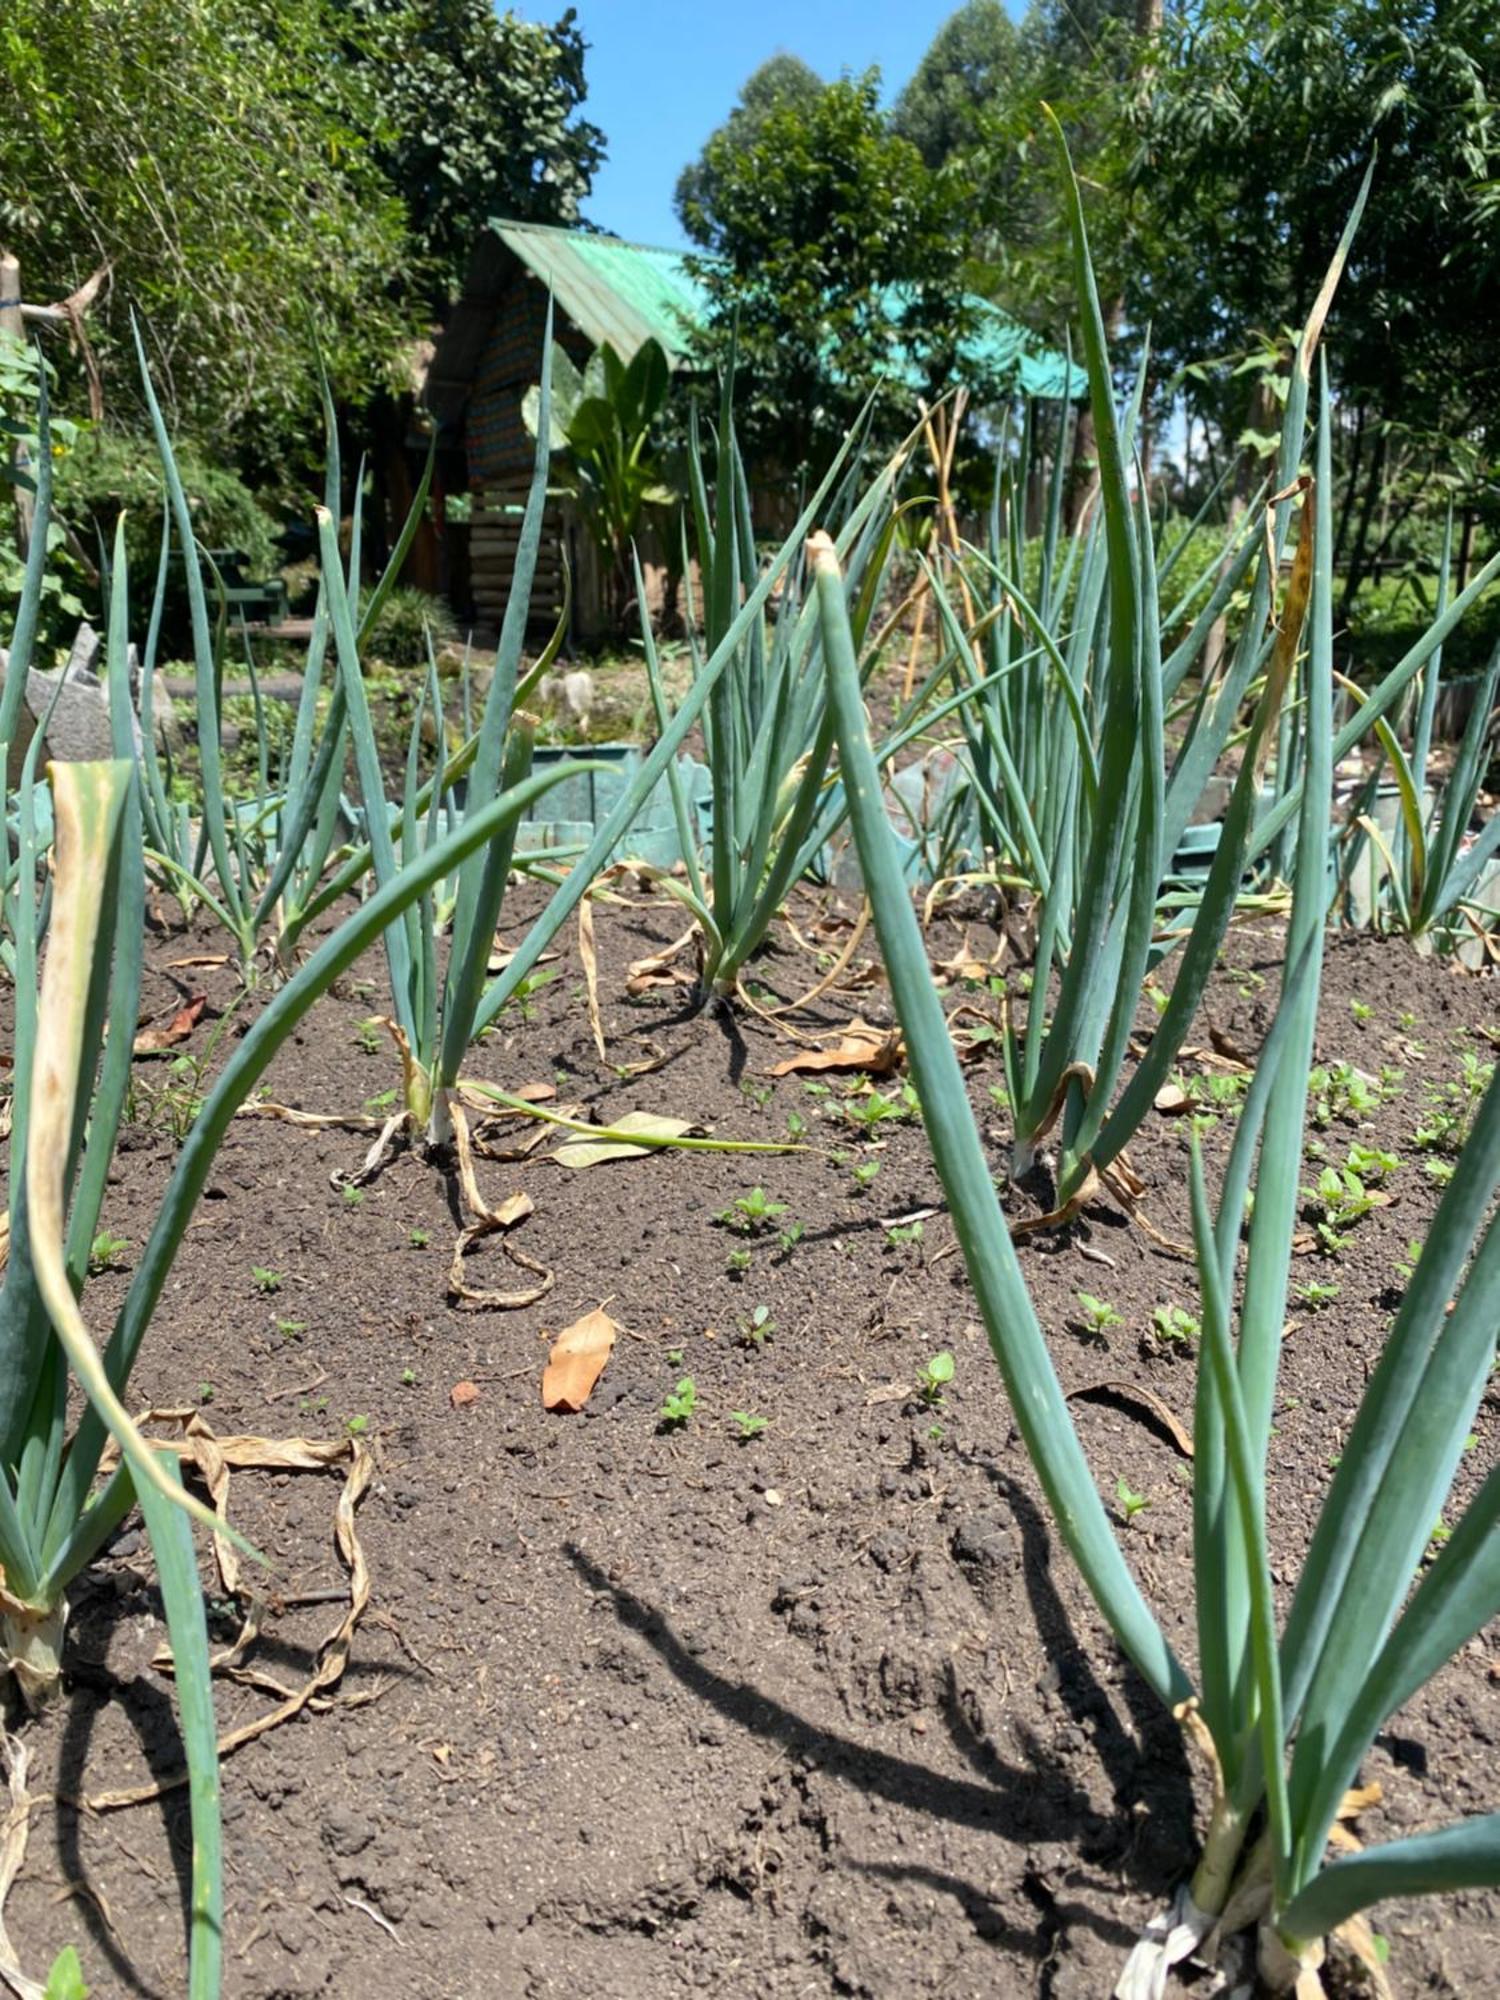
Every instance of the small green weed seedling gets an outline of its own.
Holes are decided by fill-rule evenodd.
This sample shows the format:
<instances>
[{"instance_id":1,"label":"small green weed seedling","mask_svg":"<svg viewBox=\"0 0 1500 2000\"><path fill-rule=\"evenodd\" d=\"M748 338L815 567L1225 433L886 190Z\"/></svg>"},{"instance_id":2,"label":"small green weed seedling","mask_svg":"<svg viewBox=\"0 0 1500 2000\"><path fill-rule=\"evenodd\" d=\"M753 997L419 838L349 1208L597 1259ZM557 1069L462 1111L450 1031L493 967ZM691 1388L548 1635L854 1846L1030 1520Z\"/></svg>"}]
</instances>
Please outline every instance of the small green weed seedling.
<instances>
[{"instance_id":1,"label":"small green weed seedling","mask_svg":"<svg viewBox=\"0 0 1500 2000\"><path fill-rule=\"evenodd\" d=\"M252 1279L257 1290L265 1295L274 1294L281 1289L283 1282L282 1274L270 1268L252 1265Z\"/></svg>"},{"instance_id":2,"label":"small green weed seedling","mask_svg":"<svg viewBox=\"0 0 1500 2000\"><path fill-rule=\"evenodd\" d=\"M774 1096L774 1086L769 1083L763 1083L749 1077L742 1079L740 1086L741 1094L758 1109L764 1110Z\"/></svg>"},{"instance_id":3,"label":"small green weed seedling","mask_svg":"<svg viewBox=\"0 0 1500 2000\"><path fill-rule=\"evenodd\" d=\"M350 1208L357 1208L363 1205L366 1198L365 1189L351 1184L346 1184L341 1191L345 1205Z\"/></svg>"},{"instance_id":4,"label":"small green weed seedling","mask_svg":"<svg viewBox=\"0 0 1500 2000\"><path fill-rule=\"evenodd\" d=\"M1387 1151L1355 1142L1350 1145L1346 1160L1346 1166L1366 1184L1381 1182L1397 1171L1400 1165L1398 1156Z\"/></svg>"},{"instance_id":5,"label":"small green weed seedling","mask_svg":"<svg viewBox=\"0 0 1500 2000\"><path fill-rule=\"evenodd\" d=\"M805 1235L806 1225L798 1220L778 1233L778 1252L780 1257L784 1258L788 1256Z\"/></svg>"},{"instance_id":6,"label":"small green weed seedling","mask_svg":"<svg viewBox=\"0 0 1500 2000\"><path fill-rule=\"evenodd\" d=\"M851 1170L855 1193L862 1194L867 1192L880 1172L882 1163L878 1159L855 1164Z\"/></svg>"},{"instance_id":7,"label":"small green weed seedling","mask_svg":"<svg viewBox=\"0 0 1500 2000\"><path fill-rule=\"evenodd\" d=\"M741 1276L750 1269L752 1258L748 1248L740 1247L729 1252L726 1258L726 1269L732 1276Z\"/></svg>"},{"instance_id":8,"label":"small green weed seedling","mask_svg":"<svg viewBox=\"0 0 1500 2000\"><path fill-rule=\"evenodd\" d=\"M1167 1346L1192 1347L1199 1341L1202 1329L1200 1317L1174 1303L1157 1306L1153 1312L1151 1325L1154 1338Z\"/></svg>"},{"instance_id":9,"label":"small green weed seedling","mask_svg":"<svg viewBox=\"0 0 1500 2000\"><path fill-rule=\"evenodd\" d=\"M806 1140L810 1128L806 1120L796 1111L787 1113L786 1126L788 1140L794 1144L799 1144Z\"/></svg>"},{"instance_id":10,"label":"small green weed seedling","mask_svg":"<svg viewBox=\"0 0 1500 2000\"><path fill-rule=\"evenodd\" d=\"M1350 1011L1354 1021L1361 1026L1370 1022L1374 1017L1374 1009L1372 1005L1350 998Z\"/></svg>"},{"instance_id":11,"label":"small green weed seedling","mask_svg":"<svg viewBox=\"0 0 1500 2000\"><path fill-rule=\"evenodd\" d=\"M66 1946L52 1964L41 2000L87 2000L90 1990L85 1981L81 1963L74 1947Z\"/></svg>"},{"instance_id":12,"label":"small green weed seedling","mask_svg":"<svg viewBox=\"0 0 1500 2000\"><path fill-rule=\"evenodd\" d=\"M1294 1296L1303 1304L1313 1310L1318 1310L1339 1297L1340 1287L1337 1283L1322 1283L1311 1281L1294 1287Z\"/></svg>"},{"instance_id":13,"label":"small green weed seedling","mask_svg":"<svg viewBox=\"0 0 1500 2000\"><path fill-rule=\"evenodd\" d=\"M923 1240L924 1226L920 1218L905 1224L895 1224L888 1227L885 1232L886 1247L893 1249L918 1244Z\"/></svg>"},{"instance_id":14,"label":"small green weed seedling","mask_svg":"<svg viewBox=\"0 0 1500 2000\"><path fill-rule=\"evenodd\" d=\"M350 1415L346 1418L344 1427L347 1434L351 1437L359 1437L367 1434L370 1426L370 1418L367 1414Z\"/></svg>"},{"instance_id":15,"label":"small green weed seedling","mask_svg":"<svg viewBox=\"0 0 1500 2000\"><path fill-rule=\"evenodd\" d=\"M370 1017L359 1024L353 1039L363 1053L374 1056L381 1054L380 1021L379 1017Z\"/></svg>"},{"instance_id":16,"label":"small green weed seedling","mask_svg":"<svg viewBox=\"0 0 1500 2000\"><path fill-rule=\"evenodd\" d=\"M1378 1080L1346 1062L1313 1068L1309 1077L1312 1122L1323 1130L1338 1120L1356 1121L1369 1117L1390 1096L1397 1094L1401 1078L1399 1070L1383 1071Z\"/></svg>"},{"instance_id":17,"label":"small green weed seedling","mask_svg":"<svg viewBox=\"0 0 1500 2000\"><path fill-rule=\"evenodd\" d=\"M1494 1062L1481 1062L1472 1049L1465 1048L1462 1053L1460 1075L1442 1084L1427 1084L1423 1119L1414 1134L1414 1143L1423 1151L1450 1154L1461 1152L1480 1102L1495 1072Z\"/></svg>"},{"instance_id":18,"label":"small green weed seedling","mask_svg":"<svg viewBox=\"0 0 1500 2000\"><path fill-rule=\"evenodd\" d=\"M415 1387L418 1379L414 1368L408 1367L402 1370L399 1379L400 1385L407 1388Z\"/></svg>"},{"instance_id":19,"label":"small green weed seedling","mask_svg":"<svg viewBox=\"0 0 1500 2000\"><path fill-rule=\"evenodd\" d=\"M919 1398L930 1408L941 1408L944 1391L954 1378L956 1365L953 1353L943 1350L931 1358L918 1372L917 1387Z\"/></svg>"},{"instance_id":20,"label":"small green weed seedling","mask_svg":"<svg viewBox=\"0 0 1500 2000\"><path fill-rule=\"evenodd\" d=\"M763 1188L757 1186L747 1194L739 1197L727 1208L713 1218L725 1227L744 1235L758 1234L771 1227L777 1219L786 1212L787 1204L775 1202L769 1199Z\"/></svg>"},{"instance_id":21,"label":"small green weed seedling","mask_svg":"<svg viewBox=\"0 0 1500 2000\"><path fill-rule=\"evenodd\" d=\"M764 1417L743 1411L731 1411L730 1420L737 1428L737 1435L740 1442L748 1442L761 1435L767 1429L769 1420Z\"/></svg>"},{"instance_id":22,"label":"small green weed seedling","mask_svg":"<svg viewBox=\"0 0 1500 2000\"><path fill-rule=\"evenodd\" d=\"M421 1249L428 1247L430 1240L430 1233L424 1229L414 1228L409 1231L408 1241L410 1248Z\"/></svg>"},{"instance_id":23,"label":"small green weed seedling","mask_svg":"<svg viewBox=\"0 0 1500 2000\"><path fill-rule=\"evenodd\" d=\"M1397 1261L1396 1270L1404 1285L1410 1285L1414 1277L1422 1249L1420 1241L1414 1239L1407 1242L1404 1257Z\"/></svg>"},{"instance_id":24,"label":"small green weed seedling","mask_svg":"<svg viewBox=\"0 0 1500 2000\"><path fill-rule=\"evenodd\" d=\"M740 1322L739 1336L743 1344L759 1349L776 1333L776 1324L770 1313L769 1307L764 1304L758 1304L748 1317Z\"/></svg>"},{"instance_id":25,"label":"small green weed seedling","mask_svg":"<svg viewBox=\"0 0 1500 2000\"><path fill-rule=\"evenodd\" d=\"M1086 1332L1095 1340L1102 1341L1109 1328L1123 1324L1122 1315L1108 1302L1085 1291L1079 1291L1075 1295L1080 1310L1081 1322Z\"/></svg>"},{"instance_id":26,"label":"small green weed seedling","mask_svg":"<svg viewBox=\"0 0 1500 2000\"><path fill-rule=\"evenodd\" d=\"M385 1117L396 1104L398 1099L398 1091L393 1087L373 1095L364 1101L364 1112L373 1117Z\"/></svg>"},{"instance_id":27,"label":"small green weed seedling","mask_svg":"<svg viewBox=\"0 0 1500 2000\"><path fill-rule=\"evenodd\" d=\"M849 1121L869 1135L886 1122L898 1122L912 1117L918 1109L915 1093L909 1084L903 1084L897 1097L888 1097L872 1086L866 1094L858 1094L845 1101L844 1109Z\"/></svg>"},{"instance_id":28,"label":"small green weed seedling","mask_svg":"<svg viewBox=\"0 0 1500 2000\"><path fill-rule=\"evenodd\" d=\"M1151 1502L1148 1496L1133 1491L1124 1476L1117 1477L1116 1498L1124 1520L1127 1526L1141 1513L1149 1509Z\"/></svg>"},{"instance_id":29,"label":"small green weed seedling","mask_svg":"<svg viewBox=\"0 0 1500 2000\"><path fill-rule=\"evenodd\" d=\"M1325 1253L1336 1256L1348 1245L1348 1227L1365 1216L1384 1199L1373 1194L1352 1166L1338 1168L1330 1165L1323 1168L1314 1187L1300 1190L1304 1199L1322 1212L1315 1219L1316 1234Z\"/></svg>"},{"instance_id":30,"label":"small green weed seedling","mask_svg":"<svg viewBox=\"0 0 1500 2000\"><path fill-rule=\"evenodd\" d=\"M201 1405L209 1405L216 1399L216 1386L213 1382L204 1380L198 1384L198 1399Z\"/></svg>"},{"instance_id":31,"label":"small green weed seedling","mask_svg":"<svg viewBox=\"0 0 1500 2000\"><path fill-rule=\"evenodd\" d=\"M684 1375L678 1382L675 1390L666 1396L661 1407L660 1420L664 1428L682 1427L695 1413L697 1405L697 1395L693 1378Z\"/></svg>"},{"instance_id":32,"label":"small green weed seedling","mask_svg":"<svg viewBox=\"0 0 1500 2000\"><path fill-rule=\"evenodd\" d=\"M89 1256L89 1267L91 1272L97 1273L117 1267L124 1252L129 1246L127 1238L100 1231L92 1240Z\"/></svg>"},{"instance_id":33,"label":"small green weed seedling","mask_svg":"<svg viewBox=\"0 0 1500 2000\"><path fill-rule=\"evenodd\" d=\"M276 1329L287 1342L297 1341L307 1329L308 1323L297 1319L276 1317L273 1322Z\"/></svg>"}]
</instances>

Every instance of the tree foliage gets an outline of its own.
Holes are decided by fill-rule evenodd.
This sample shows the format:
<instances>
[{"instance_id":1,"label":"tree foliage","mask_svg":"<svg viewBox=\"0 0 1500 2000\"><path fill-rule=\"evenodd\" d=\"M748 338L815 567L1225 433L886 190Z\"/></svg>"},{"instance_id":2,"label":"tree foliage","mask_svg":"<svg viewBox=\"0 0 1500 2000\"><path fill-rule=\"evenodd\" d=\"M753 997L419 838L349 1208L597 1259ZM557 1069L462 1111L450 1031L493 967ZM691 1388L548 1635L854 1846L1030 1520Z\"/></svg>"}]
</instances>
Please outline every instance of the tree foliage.
<instances>
[{"instance_id":1,"label":"tree foliage","mask_svg":"<svg viewBox=\"0 0 1500 2000\"><path fill-rule=\"evenodd\" d=\"M927 166L936 169L980 144L992 108L1015 91L1021 69L1021 43L1015 26L999 0L969 0L941 26L914 74L898 96L891 116L892 129L915 145Z\"/></svg>"},{"instance_id":2,"label":"tree foliage","mask_svg":"<svg viewBox=\"0 0 1500 2000\"><path fill-rule=\"evenodd\" d=\"M759 143L768 116L779 108L810 110L825 88L824 82L804 61L790 54L777 54L759 67L747 80L725 123L711 136L699 158L683 169L676 186L674 204L685 232L702 247L711 242L720 192L718 179L727 158L746 153Z\"/></svg>"},{"instance_id":3,"label":"tree foliage","mask_svg":"<svg viewBox=\"0 0 1500 2000\"><path fill-rule=\"evenodd\" d=\"M552 28L496 15L486 0L15 0L0 23L0 240L20 256L27 298L49 303L71 295L101 266L109 274L86 322L112 418L132 416L136 391L127 315L141 315L161 388L176 419L214 449L255 444L264 463L317 405L315 335L337 391L360 400L399 379L401 348L454 286L474 237L492 213L571 221L602 153L602 134L576 116L583 94L583 43L569 10Z\"/></svg>"},{"instance_id":4,"label":"tree foliage","mask_svg":"<svg viewBox=\"0 0 1500 2000\"><path fill-rule=\"evenodd\" d=\"M1192 395L1232 438L1245 421L1246 379L1201 369L1212 358L1286 348L1286 329L1301 322L1371 157L1375 162L1370 201L1341 289L1328 347L1345 439L1346 499L1339 541L1357 587L1360 562L1398 527L1434 475L1473 494L1500 437L1500 354L1493 332L1500 314L1500 14L1489 0L1432 6L1429 0L1309 0L1285 9L1263 0L1192 0L1167 16L1146 90L1134 105L1125 181L1153 222L1139 233L1129 279L1133 316L1151 321L1162 362L1195 368Z\"/></svg>"},{"instance_id":5,"label":"tree foliage","mask_svg":"<svg viewBox=\"0 0 1500 2000\"><path fill-rule=\"evenodd\" d=\"M250 419L272 427L306 404L313 370L310 324L320 325L331 371L344 385L367 380L389 368L399 329L386 286L406 256L400 200L375 170L362 134L374 112L352 80L337 101L325 86L329 22L321 5L295 0L15 0L0 24L0 236L20 257L27 297L49 303L70 295L103 266L106 286L86 321L110 399L134 400L127 313L142 315L161 384L178 416L221 441Z\"/></svg>"},{"instance_id":6,"label":"tree foliage","mask_svg":"<svg viewBox=\"0 0 1500 2000\"><path fill-rule=\"evenodd\" d=\"M737 420L744 440L792 473L817 462L845 432L869 394L883 382L895 387L885 400L893 421L905 427L916 391L945 387L969 316L963 279L964 232L956 223L951 175L927 168L913 143L892 132L879 106L878 75L872 72L823 86L814 97L783 97L763 111L751 137L726 125L710 140L701 163L712 198L695 217L700 241L715 258L695 260L695 272L712 300L712 322L701 343L706 358L723 363L734 341L744 378Z\"/></svg>"},{"instance_id":7,"label":"tree foliage","mask_svg":"<svg viewBox=\"0 0 1500 2000\"><path fill-rule=\"evenodd\" d=\"M568 224L576 221L604 152L604 134L577 115L585 97L585 43L571 7L550 27L496 12L490 0L337 0L345 21L346 47L380 111L372 155L405 206L420 294L432 306L445 302L458 289L476 236L490 217Z\"/></svg>"}]
</instances>

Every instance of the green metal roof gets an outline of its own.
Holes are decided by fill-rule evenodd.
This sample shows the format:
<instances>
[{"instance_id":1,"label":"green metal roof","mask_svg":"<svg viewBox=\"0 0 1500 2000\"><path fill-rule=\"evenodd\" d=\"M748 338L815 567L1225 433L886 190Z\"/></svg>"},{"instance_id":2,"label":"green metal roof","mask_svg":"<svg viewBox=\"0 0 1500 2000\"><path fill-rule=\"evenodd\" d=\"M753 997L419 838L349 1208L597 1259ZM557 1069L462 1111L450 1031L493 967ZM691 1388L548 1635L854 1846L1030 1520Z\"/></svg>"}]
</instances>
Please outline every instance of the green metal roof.
<instances>
[{"instance_id":1,"label":"green metal roof","mask_svg":"<svg viewBox=\"0 0 1500 2000\"><path fill-rule=\"evenodd\" d=\"M649 337L660 341L674 367L688 358L691 332L707 318L710 301L680 252L624 242L620 239L552 226L491 220L490 229L553 293L560 307L595 347L607 341L626 362ZM1047 398L1087 393L1084 372L1062 355L1038 346L1026 328L977 295L969 301L979 324L959 346L959 361L988 380L997 379L1026 395ZM900 319L900 288L892 288L889 303L893 321ZM915 381L917 372L895 355L898 371Z\"/></svg>"},{"instance_id":2,"label":"green metal roof","mask_svg":"<svg viewBox=\"0 0 1500 2000\"><path fill-rule=\"evenodd\" d=\"M708 299L689 274L684 256L674 251L631 244L614 238L550 226L492 220L489 227L553 293L559 305L595 347L607 341L626 362L649 337L659 341L675 365L687 357L691 329L704 318Z\"/></svg>"}]
</instances>

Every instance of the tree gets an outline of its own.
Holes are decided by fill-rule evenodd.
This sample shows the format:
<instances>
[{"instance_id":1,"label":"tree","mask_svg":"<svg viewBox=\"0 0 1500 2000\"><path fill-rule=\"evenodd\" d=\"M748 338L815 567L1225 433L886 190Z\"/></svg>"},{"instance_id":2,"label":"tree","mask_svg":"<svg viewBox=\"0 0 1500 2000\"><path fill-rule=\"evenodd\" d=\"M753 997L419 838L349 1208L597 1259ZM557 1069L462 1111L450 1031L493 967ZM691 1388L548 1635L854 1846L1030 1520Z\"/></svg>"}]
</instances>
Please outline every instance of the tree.
<instances>
[{"instance_id":1,"label":"tree","mask_svg":"<svg viewBox=\"0 0 1500 2000\"><path fill-rule=\"evenodd\" d=\"M767 109L749 140L724 126L709 142L702 163L712 200L696 215L700 240L713 257L692 260L711 302L711 323L699 344L705 358L723 364L735 335L743 382L737 422L749 446L794 474L826 460L872 390L882 383L887 428L905 429L918 394L946 387L971 316L963 281L963 232L954 226L960 187L952 170L930 171L911 142L892 133L880 111L878 74L827 84L811 100L782 99Z\"/></svg>"},{"instance_id":2,"label":"tree","mask_svg":"<svg viewBox=\"0 0 1500 2000\"><path fill-rule=\"evenodd\" d=\"M748 79L726 121L711 136L698 160L683 169L675 188L674 205L685 232L700 246L708 246L713 233L713 218L719 202L718 174L726 157L749 150L759 143L767 117L778 108L810 110L826 86L821 78L801 59L783 52L763 63ZM711 166L711 155L721 166Z\"/></svg>"},{"instance_id":3,"label":"tree","mask_svg":"<svg viewBox=\"0 0 1500 2000\"><path fill-rule=\"evenodd\" d=\"M1371 157L1376 162L1369 203L1340 292L1327 346L1337 392L1346 478L1339 536L1347 607L1374 557L1390 547L1433 483L1456 482L1472 497L1500 434L1500 130L1500 16L1491 1L1309 0L1286 10L1265 0L1190 0L1167 17L1149 84L1132 116L1136 142L1128 179L1158 223L1141 235L1129 282L1134 317L1151 316L1162 360L1184 366L1280 347L1308 310ZM1200 409L1234 440L1247 420L1247 380L1201 370L1190 386Z\"/></svg>"},{"instance_id":4,"label":"tree","mask_svg":"<svg viewBox=\"0 0 1500 2000\"><path fill-rule=\"evenodd\" d=\"M586 96L584 40L570 6L551 27L496 12L490 0L337 0L347 54L380 112L372 155L406 208L419 294L429 306L442 307L460 286L473 244L491 217L568 224L576 221L605 151L601 128L577 116Z\"/></svg>"},{"instance_id":5,"label":"tree","mask_svg":"<svg viewBox=\"0 0 1500 2000\"><path fill-rule=\"evenodd\" d=\"M897 99L891 118L892 129L915 146L929 168L937 168L974 147L983 133L986 117L997 101L1009 95L1017 80L1021 54L1018 32L999 0L969 0L941 26L914 74Z\"/></svg>"},{"instance_id":6,"label":"tree","mask_svg":"<svg viewBox=\"0 0 1500 2000\"><path fill-rule=\"evenodd\" d=\"M163 395L178 419L221 444L249 426L273 432L316 399L312 325L317 324L334 380L350 388L390 367L401 324L388 292L407 255L401 203L375 167L364 136L378 114L353 78L330 79L330 22L321 0L14 0L0 24L0 240L19 255L27 299L49 304L75 293L96 270L107 274L86 324L110 413L134 409L137 390L128 312L140 313Z\"/></svg>"},{"instance_id":7,"label":"tree","mask_svg":"<svg viewBox=\"0 0 1500 2000\"><path fill-rule=\"evenodd\" d=\"M128 313L140 314L163 395L176 419L212 448L248 452L265 476L317 408L317 340L337 393L357 403L402 383L401 351L456 288L473 241L491 214L574 221L604 147L598 128L580 119L585 45L569 9L551 28L495 13L487 0L15 0L0 23L0 242L19 253L28 300L65 299L101 268L108 274L86 325L111 418L134 419L137 384Z\"/></svg>"}]
</instances>

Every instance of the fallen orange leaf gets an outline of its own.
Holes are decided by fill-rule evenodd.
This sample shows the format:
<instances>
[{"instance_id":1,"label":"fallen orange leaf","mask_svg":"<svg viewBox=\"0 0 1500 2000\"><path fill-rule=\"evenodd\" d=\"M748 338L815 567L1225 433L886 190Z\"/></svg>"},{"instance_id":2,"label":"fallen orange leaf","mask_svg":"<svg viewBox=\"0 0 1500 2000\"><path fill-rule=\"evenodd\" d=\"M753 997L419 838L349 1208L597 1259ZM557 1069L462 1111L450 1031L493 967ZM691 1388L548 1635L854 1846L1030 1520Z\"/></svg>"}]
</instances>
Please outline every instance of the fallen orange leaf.
<instances>
[{"instance_id":1,"label":"fallen orange leaf","mask_svg":"<svg viewBox=\"0 0 1500 2000\"><path fill-rule=\"evenodd\" d=\"M454 1409L468 1408L480 1399L481 1391L475 1383L466 1380L458 1383L450 1390L450 1403Z\"/></svg>"},{"instance_id":2,"label":"fallen orange leaf","mask_svg":"<svg viewBox=\"0 0 1500 2000\"><path fill-rule=\"evenodd\" d=\"M595 1309L559 1334L552 1347L542 1381L543 1408L568 1413L578 1412L586 1403L607 1362L620 1328L602 1309Z\"/></svg>"},{"instance_id":3,"label":"fallen orange leaf","mask_svg":"<svg viewBox=\"0 0 1500 2000\"><path fill-rule=\"evenodd\" d=\"M876 1075L888 1075L898 1067L901 1055L900 1031L877 1028L856 1019L842 1032L840 1040L832 1047L803 1050L774 1066L769 1074L779 1076L801 1072L836 1070L861 1071Z\"/></svg>"},{"instance_id":4,"label":"fallen orange leaf","mask_svg":"<svg viewBox=\"0 0 1500 2000\"><path fill-rule=\"evenodd\" d=\"M162 1052L187 1040L202 1015L207 1002L207 995L202 993L190 996L164 1026L145 1029L136 1034L133 1044L133 1053L138 1055Z\"/></svg>"}]
</instances>

